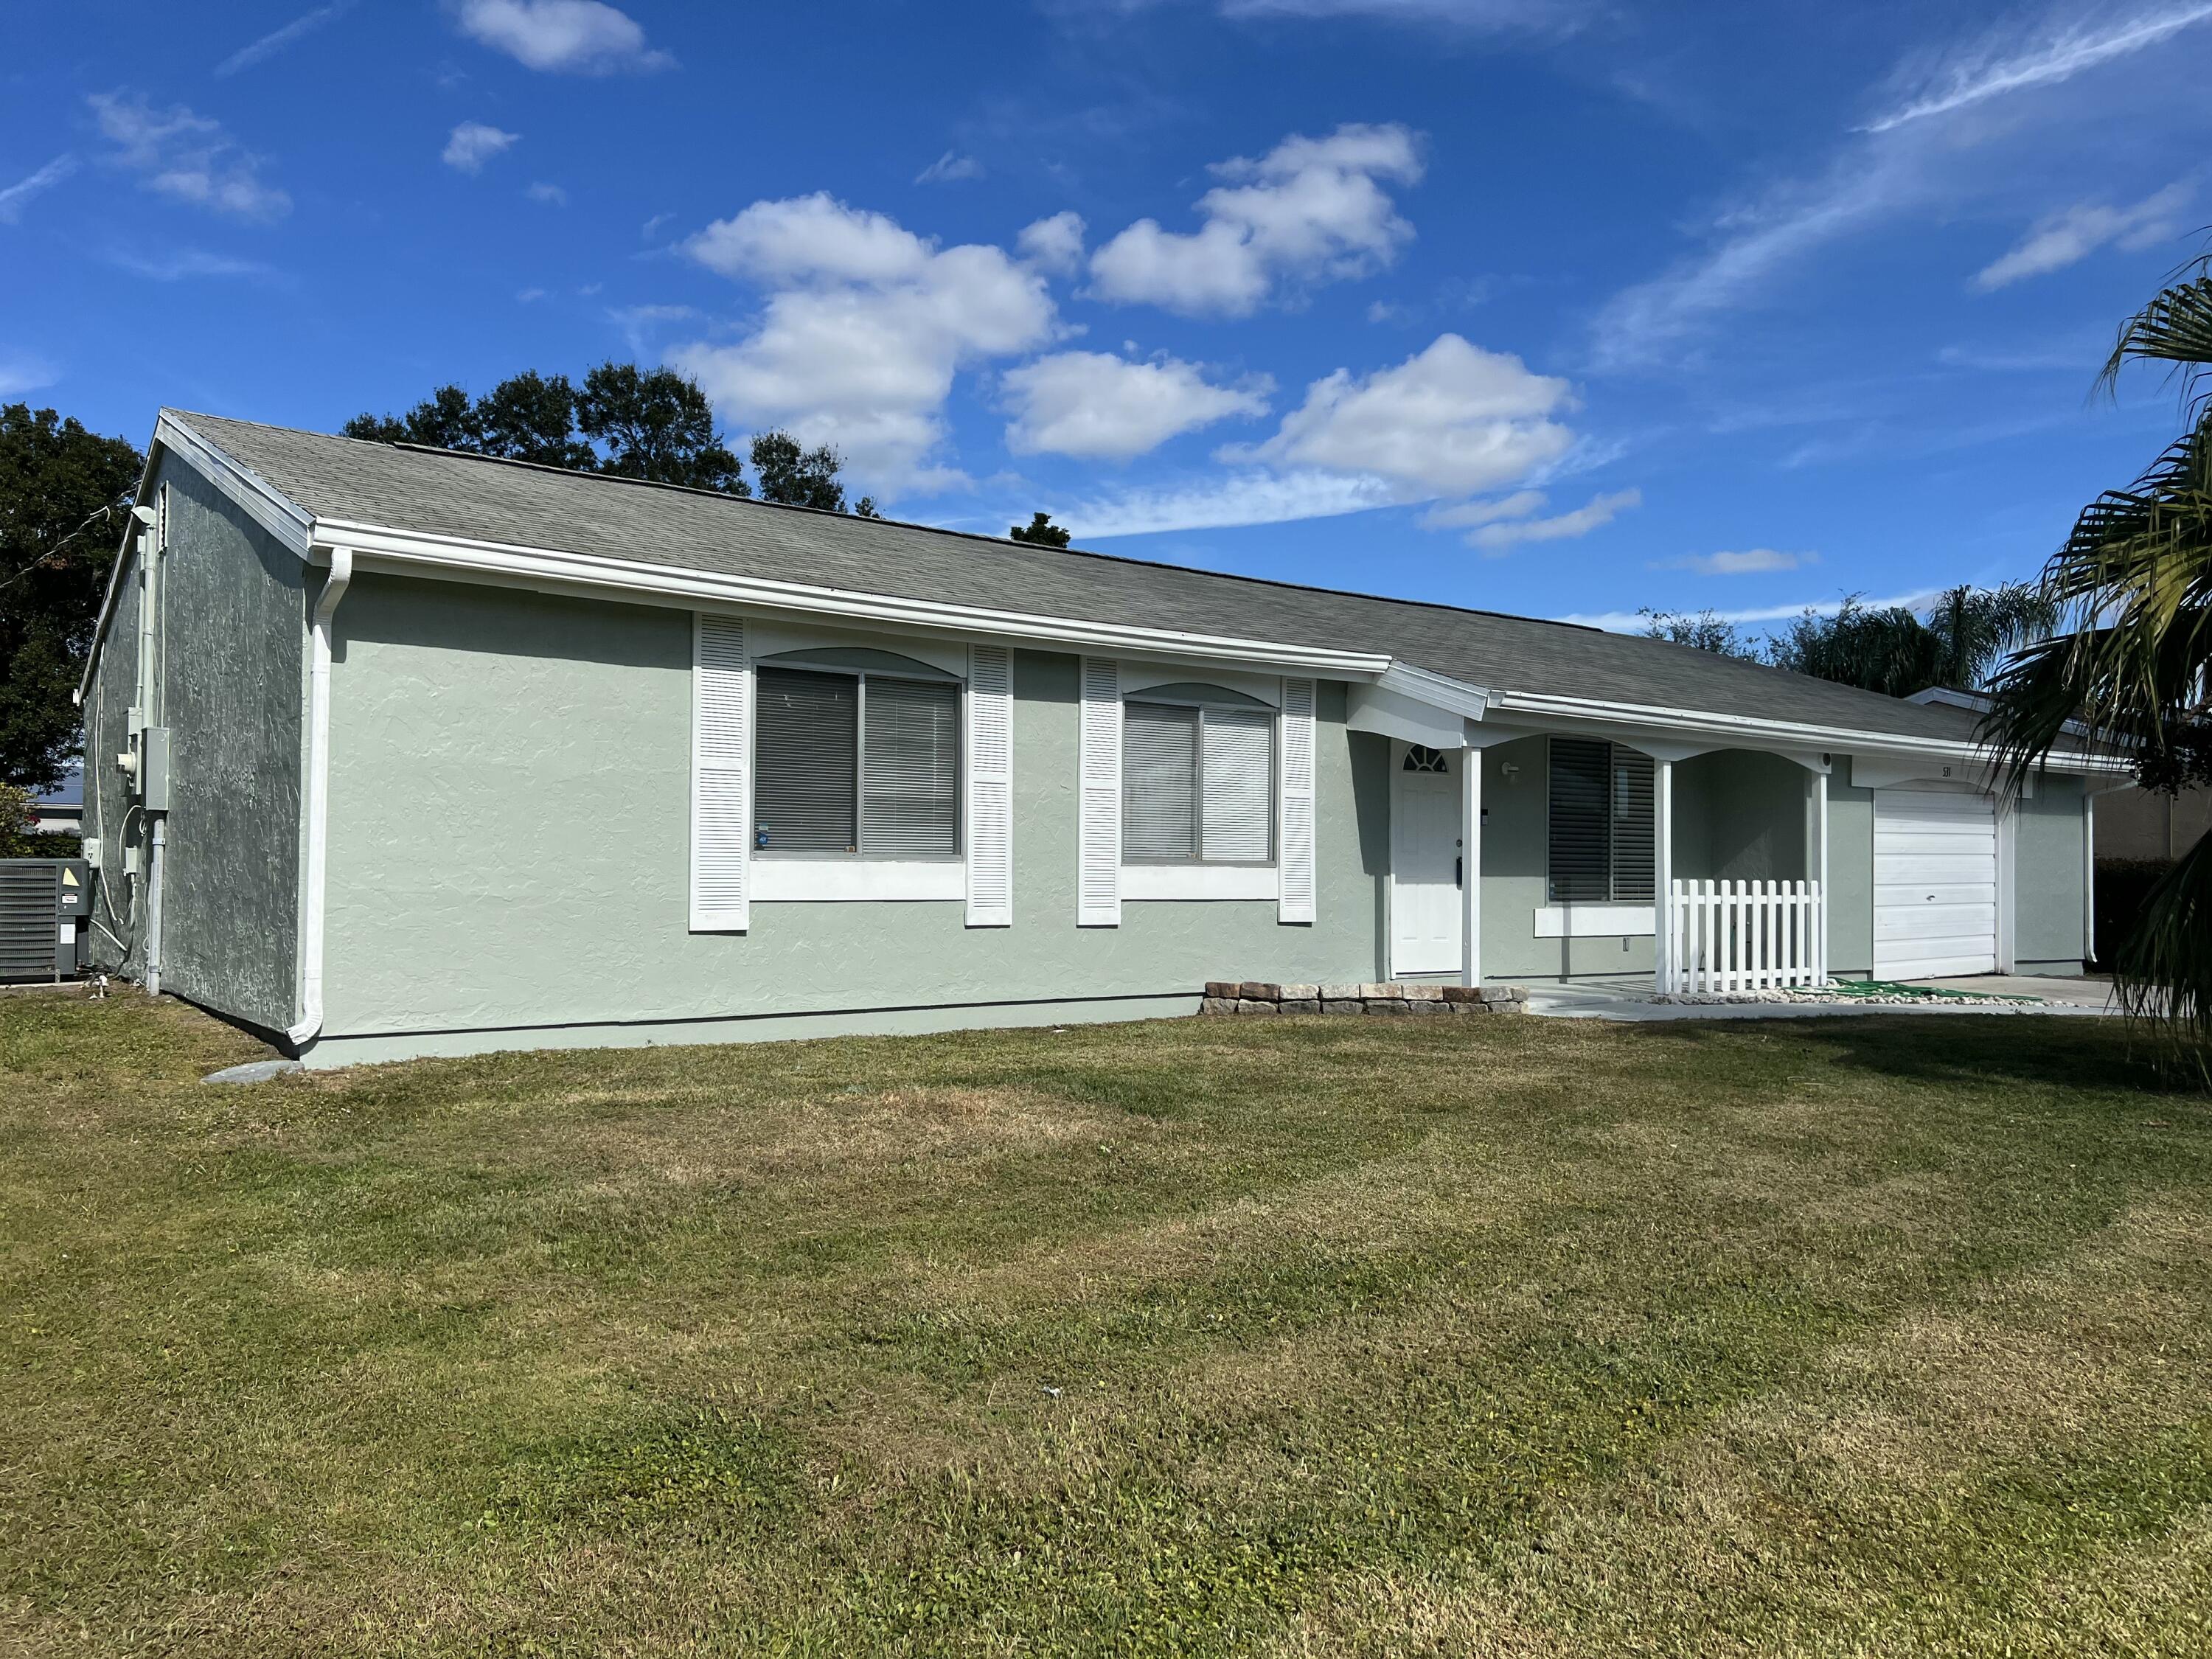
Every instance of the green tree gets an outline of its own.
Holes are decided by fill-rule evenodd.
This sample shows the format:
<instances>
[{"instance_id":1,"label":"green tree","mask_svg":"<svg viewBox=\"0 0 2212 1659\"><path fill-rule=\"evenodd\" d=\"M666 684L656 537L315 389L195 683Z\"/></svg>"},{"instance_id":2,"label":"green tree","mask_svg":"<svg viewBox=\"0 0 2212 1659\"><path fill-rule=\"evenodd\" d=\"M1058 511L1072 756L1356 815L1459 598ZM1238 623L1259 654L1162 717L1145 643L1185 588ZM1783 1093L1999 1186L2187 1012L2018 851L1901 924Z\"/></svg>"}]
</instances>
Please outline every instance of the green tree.
<instances>
[{"instance_id":1,"label":"green tree","mask_svg":"<svg viewBox=\"0 0 2212 1659\"><path fill-rule=\"evenodd\" d=\"M451 383L435 389L431 396L401 416L360 415L347 422L341 429L344 436L367 441L421 444L428 447L477 452L483 448L482 422L465 390Z\"/></svg>"},{"instance_id":2,"label":"green tree","mask_svg":"<svg viewBox=\"0 0 2212 1659\"><path fill-rule=\"evenodd\" d=\"M607 473L742 495L750 494L738 457L728 449L717 428L710 404L696 383L667 368L641 370L636 364L606 362L591 371L575 400L576 421L584 436L597 447L598 469Z\"/></svg>"},{"instance_id":3,"label":"green tree","mask_svg":"<svg viewBox=\"0 0 2212 1659\"><path fill-rule=\"evenodd\" d=\"M750 493L738 461L715 428L710 404L696 382L672 370L608 362L592 370L580 391L564 375L544 376L533 370L513 375L476 400L458 385L443 386L402 416L358 415L341 428L346 436L368 441L416 444L494 455L579 471L599 471L744 495Z\"/></svg>"},{"instance_id":4,"label":"green tree","mask_svg":"<svg viewBox=\"0 0 2212 1659\"><path fill-rule=\"evenodd\" d=\"M2180 377L2183 432L2130 486L2105 492L2086 507L2041 575L2042 595L2063 620L2063 630L2023 651L1995 680L1996 700L1983 731L2019 784L2063 741L2106 744L2129 758L2144 787L2167 792L2212 783L2212 254L2185 264L2151 302L2124 323L2098 384L2109 392L2130 363L2164 364ZM2168 1056L2185 1060L2200 1080L2212 1080L2212 836L2199 841L2151 890L2113 965L2123 1004L2165 1037Z\"/></svg>"},{"instance_id":5,"label":"green tree","mask_svg":"<svg viewBox=\"0 0 2212 1659\"><path fill-rule=\"evenodd\" d=\"M825 444L804 451L795 439L780 428L762 433L752 438L750 453L762 500L837 513L845 511L844 490L839 477L843 459L837 451Z\"/></svg>"},{"instance_id":6,"label":"green tree","mask_svg":"<svg viewBox=\"0 0 2212 1659\"><path fill-rule=\"evenodd\" d=\"M2050 600L2035 584L2014 583L1987 590L1963 584L1944 591L1923 616L1905 606L1867 607L1858 595L1848 596L1837 612L1825 617L1808 611L1768 642L1766 660L1785 669L1900 697L1939 685L1969 690L1984 686L2016 649L2048 635L2057 618Z\"/></svg>"},{"instance_id":7,"label":"green tree","mask_svg":"<svg viewBox=\"0 0 2212 1659\"><path fill-rule=\"evenodd\" d=\"M530 369L502 381L477 404L473 414L481 433L481 447L487 454L571 470L598 470L599 455L576 436L576 391L564 374L546 378Z\"/></svg>"},{"instance_id":8,"label":"green tree","mask_svg":"<svg viewBox=\"0 0 2212 1659\"><path fill-rule=\"evenodd\" d=\"M1709 608L1696 613L1664 611L1644 606L1637 613L1646 619L1645 637L1663 640L1724 656L1749 660L1759 660L1762 653L1756 642L1745 637L1737 627Z\"/></svg>"},{"instance_id":9,"label":"green tree","mask_svg":"<svg viewBox=\"0 0 2212 1659\"><path fill-rule=\"evenodd\" d=\"M82 677L106 582L119 547L144 459L128 441L99 435L50 409L34 411L23 403L0 407L0 780L37 790L58 782L70 760L82 752L82 722L71 695Z\"/></svg>"},{"instance_id":10,"label":"green tree","mask_svg":"<svg viewBox=\"0 0 2212 1659\"><path fill-rule=\"evenodd\" d=\"M1007 536L1013 541L1064 549L1070 544L1071 534L1069 531L1053 523L1048 512L1034 512L1030 526L1011 526Z\"/></svg>"}]
</instances>

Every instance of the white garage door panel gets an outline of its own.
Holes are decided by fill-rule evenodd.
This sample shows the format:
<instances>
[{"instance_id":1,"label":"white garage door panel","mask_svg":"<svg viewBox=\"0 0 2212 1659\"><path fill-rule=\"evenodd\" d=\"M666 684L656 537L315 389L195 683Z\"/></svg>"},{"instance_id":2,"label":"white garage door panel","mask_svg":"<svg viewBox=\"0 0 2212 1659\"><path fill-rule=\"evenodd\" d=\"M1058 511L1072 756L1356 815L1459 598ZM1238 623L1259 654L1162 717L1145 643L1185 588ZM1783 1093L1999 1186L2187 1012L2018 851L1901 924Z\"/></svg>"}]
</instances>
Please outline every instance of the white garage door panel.
<instances>
[{"instance_id":1,"label":"white garage door panel","mask_svg":"<svg viewBox=\"0 0 2212 1659\"><path fill-rule=\"evenodd\" d=\"M1896 941L1915 944L1921 940L1978 939L1984 951L1992 952L1996 910L1993 902L1972 904L1906 903L1877 914L1875 933L1876 942ZM1915 950L1907 954L1923 954Z\"/></svg>"},{"instance_id":2,"label":"white garage door panel","mask_svg":"<svg viewBox=\"0 0 2212 1659\"><path fill-rule=\"evenodd\" d=\"M1875 792L1874 971L1881 978L1922 978L1992 972L1996 969L1999 901L1997 841L1994 805L1988 797L1966 790L1901 787Z\"/></svg>"},{"instance_id":3,"label":"white garage door panel","mask_svg":"<svg viewBox=\"0 0 2212 1659\"><path fill-rule=\"evenodd\" d=\"M1907 885L1877 887L1875 898L1878 912L1887 905L1976 905L1994 908L1997 900L1994 884L1981 882L1958 884L1914 884Z\"/></svg>"}]
</instances>

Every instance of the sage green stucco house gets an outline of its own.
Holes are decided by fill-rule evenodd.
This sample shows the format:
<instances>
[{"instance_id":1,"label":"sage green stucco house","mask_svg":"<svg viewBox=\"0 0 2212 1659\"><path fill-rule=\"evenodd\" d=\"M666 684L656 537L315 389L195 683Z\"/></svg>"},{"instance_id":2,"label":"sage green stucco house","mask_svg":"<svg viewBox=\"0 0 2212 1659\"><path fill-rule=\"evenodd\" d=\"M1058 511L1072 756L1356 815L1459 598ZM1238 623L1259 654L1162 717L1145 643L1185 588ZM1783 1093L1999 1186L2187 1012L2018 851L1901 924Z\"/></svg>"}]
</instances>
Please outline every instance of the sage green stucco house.
<instances>
[{"instance_id":1,"label":"sage green stucco house","mask_svg":"<svg viewBox=\"0 0 2212 1659\"><path fill-rule=\"evenodd\" d=\"M2064 757L2017 800L1987 793L1970 710L1897 701L1656 641L1534 620L1256 580L461 455L164 411L149 452L144 520L117 573L83 693L100 960L270 1034L316 1065L429 1053L1120 1018L1190 1011L1209 978L1312 982L1654 974L1672 988L1990 970L2078 971L2085 952L2091 761Z\"/></svg>"}]
</instances>

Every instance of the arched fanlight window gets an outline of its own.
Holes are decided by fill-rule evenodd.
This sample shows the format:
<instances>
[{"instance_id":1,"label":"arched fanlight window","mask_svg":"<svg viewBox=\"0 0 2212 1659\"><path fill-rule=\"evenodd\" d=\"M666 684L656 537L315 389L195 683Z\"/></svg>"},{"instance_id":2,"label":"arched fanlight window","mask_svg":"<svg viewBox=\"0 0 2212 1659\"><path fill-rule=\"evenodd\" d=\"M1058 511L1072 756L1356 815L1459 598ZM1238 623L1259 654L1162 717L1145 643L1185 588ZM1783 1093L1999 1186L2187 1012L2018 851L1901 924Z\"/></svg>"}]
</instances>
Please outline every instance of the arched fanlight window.
<instances>
[{"instance_id":1,"label":"arched fanlight window","mask_svg":"<svg viewBox=\"0 0 2212 1659\"><path fill-rule=\"evenodd\" d=\"M1447 774L1449 770L1447 752L1418 744L1408 744L1402 770L1412 773Z\"/></svg>"}]
</instances>

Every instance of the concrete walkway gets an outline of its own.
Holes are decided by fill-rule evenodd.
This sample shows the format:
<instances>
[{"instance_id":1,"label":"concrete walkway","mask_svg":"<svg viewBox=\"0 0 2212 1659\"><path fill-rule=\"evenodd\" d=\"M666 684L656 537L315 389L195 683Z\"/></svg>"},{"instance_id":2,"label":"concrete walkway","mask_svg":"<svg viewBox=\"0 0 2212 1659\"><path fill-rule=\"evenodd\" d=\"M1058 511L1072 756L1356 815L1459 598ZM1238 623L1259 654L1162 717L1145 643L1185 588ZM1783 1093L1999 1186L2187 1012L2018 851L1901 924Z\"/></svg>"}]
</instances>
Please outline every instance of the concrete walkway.
<instances>
[{"instance_id":1,"label":"concrete walkway","mask_svg":"<svg viewBox=\"0 0 2212 1659\"><path fill-rule=\"evenodd\" d=\"M1633 1022L1680 1020L1796 1018L1890 1014L1984 1016L2023 1012L2068 1016L2118 1015L2108 982L2100 980L1997 975L1911 981L1933 990L2038 998L2038 1004L1924 1005L1855 1002L1701 1004L1664 1004L1653 1001L1649 975L1623 975L1529 986L1528 1012L1540 1017Z\"/></svg>"}]
</instances>

